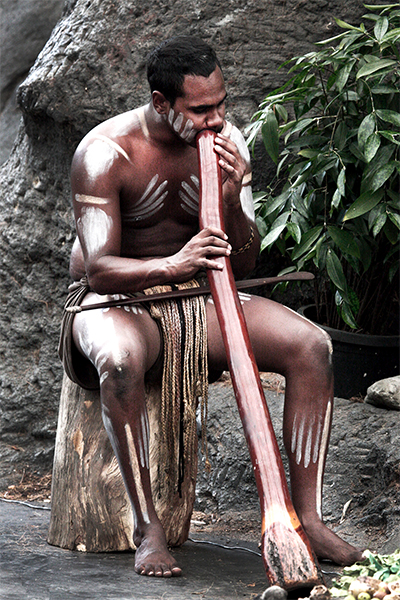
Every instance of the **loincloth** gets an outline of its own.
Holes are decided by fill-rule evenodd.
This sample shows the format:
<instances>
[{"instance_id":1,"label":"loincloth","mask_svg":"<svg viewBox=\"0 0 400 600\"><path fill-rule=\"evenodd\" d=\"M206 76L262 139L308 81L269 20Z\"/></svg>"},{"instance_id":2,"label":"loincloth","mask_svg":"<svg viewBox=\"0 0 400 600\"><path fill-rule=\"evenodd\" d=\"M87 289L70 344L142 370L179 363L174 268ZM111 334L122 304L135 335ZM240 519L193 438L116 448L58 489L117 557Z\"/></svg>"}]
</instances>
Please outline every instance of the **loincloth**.
<instances>
[{"instance_id":1,"label":"loincloth","mask_svg":"<svg viewBox=\"0 0 400 600\"><path fill-rule=\"evenodd\" d=\"M207 331L204 296L189 297L141 304L158 323L162 335L163 347L163 366L161 404L161 425L162 433L173 461L165 459L165 466L170 465L168 475L179 482L178 487L183 480L185 467L190 467L197 452L196 407L200 398L203 433L202 437L203 451L206 438L205 426L207 414L208 379L207 342ZM96 369L89 359L82 355L74 343L72 330L74 314L64 310L61 326L59 353L66 373L70 379L85 389L99 389L99 379ZM85 296L91 291L86 277L70 285L65 307L80 306ZM143 292L148 294L171 290L171 286L160 286ZM181 288L196 287L200 284L195 280L174 287ZM144 296L141 292L131 296Z\"/></svg>"}]
</instances>

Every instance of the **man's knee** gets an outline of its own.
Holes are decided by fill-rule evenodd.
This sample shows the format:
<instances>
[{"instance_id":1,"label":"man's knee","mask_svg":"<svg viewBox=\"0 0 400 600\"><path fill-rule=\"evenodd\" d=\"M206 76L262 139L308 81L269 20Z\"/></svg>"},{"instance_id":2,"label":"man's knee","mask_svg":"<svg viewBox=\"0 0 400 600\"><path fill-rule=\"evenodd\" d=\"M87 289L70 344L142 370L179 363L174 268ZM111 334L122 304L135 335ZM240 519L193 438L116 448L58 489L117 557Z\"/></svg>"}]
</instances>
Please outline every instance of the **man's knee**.
<instances>
[{"instance_id":1,"label":"man's knee","mask_svg":"<svg viewBox=\"0 0 400 600\"><path fill-rule=\"evenodd\" d=\"M307 369L315 367L323 367L329 372L332 367L332 362L333 348L331 338L327 332L320 328L310 323L298 337L297 342L297 348L296 359Z\"/></svg>"},{"instance_id":2,"label":"man's knee","mask_svg":"<svg viewBox=\"0 0 400 600\"><path fill-rule=\"evenodd\" d=\"M100 382L100 386L104 389L113 387L113 391L116 395L121 396L131 391L133 386L137 385L137 382L144 379L145 370L143 366L144 362L139 353L132 348L127 348L121 347L110 352L102 356L100 351L99 361L97 365Z\"/></svg>"}]
</instances>

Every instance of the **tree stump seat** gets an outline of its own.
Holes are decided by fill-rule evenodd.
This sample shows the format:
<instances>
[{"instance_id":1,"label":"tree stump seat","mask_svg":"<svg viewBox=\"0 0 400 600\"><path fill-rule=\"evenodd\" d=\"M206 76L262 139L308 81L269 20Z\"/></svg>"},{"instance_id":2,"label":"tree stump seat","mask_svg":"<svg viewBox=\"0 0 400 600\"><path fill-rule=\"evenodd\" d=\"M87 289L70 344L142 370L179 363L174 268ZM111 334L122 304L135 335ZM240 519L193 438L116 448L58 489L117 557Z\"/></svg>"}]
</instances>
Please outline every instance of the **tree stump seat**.
<instances>
[{"instance_id":1,"label":"tree stump seat","mask_svg":"<svg viewBox=\"0 0 400 600\"><path fill-rule=\"evenodd\" d=\"M50 527L47 540L50 544L64 548L92 552L121 551L133 549L133 518L131 506L117 461L102 422L99 391L86 390L74 383L64 374L61 395L53 468ZM148 387L146 397L150 427L150 470L153 498L157 513L163 525L169 546L179 546L187 540L195 494L195 468L185 470L184 480L179 494L175 482L169 481L166 475L159 472L159 458L165 450L160 434L161 383Z\"/></svg>"}]
</instances>

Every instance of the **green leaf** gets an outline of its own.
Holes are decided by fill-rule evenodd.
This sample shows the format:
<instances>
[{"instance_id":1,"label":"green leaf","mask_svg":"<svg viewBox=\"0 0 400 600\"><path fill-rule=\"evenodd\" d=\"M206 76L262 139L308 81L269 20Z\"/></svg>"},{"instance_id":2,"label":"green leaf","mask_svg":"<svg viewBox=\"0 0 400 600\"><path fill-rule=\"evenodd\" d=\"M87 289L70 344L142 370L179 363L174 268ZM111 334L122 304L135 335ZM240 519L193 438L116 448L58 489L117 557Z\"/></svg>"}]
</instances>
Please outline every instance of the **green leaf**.
<instances>
[{"instance_id":1,"label":"green leaf","mask_svg":"<svg viewBox=\"0 0 400 600\"><path fill-rule=\"evenodd\" d=\"M400 230L400 215L388 211L388 215L390 219L399 230Z\"/></svg>"},{"instance_id":2,"label":"green leaf","mask_svg":"<svg viewBox=\"0 0 400 600\"><path fill-rule=\"evenodd\" d=\"M339 259L334 250L330 249L327 251L326 264L328 275L331 280L336 287L343 292L346 292L347 288L347 285L345 277L342 266Z\"/></svg>"},{"instance_id":3,"label":"green leaf","mask_svg":"<svg viewBox=\"0 0 400 600\"><path fill-rule=\"evenodd\" d=\"M338 71L336 81L336 86L339 92L341 92L345 86L348 80L351 71L356 61L355 59L351 59Z\"/></svg>"},{"instance_id":4,"label":"green leaf","mask_svg":"<svg viewBox=\"0 0 400 600\"><path fill-rule=\"evenodd\" d=\"M375 130L376 123L374 114L370 113L363 119L359 127L358 132L358 144L361 151L364 152L365 145L367 140L372 134Z\"/></svg>"},{"instance_id":5,"label":"green leaf","mask_svg":"<svg viewBox=\"0 0 400 600\"><path fill-rule=\"evenodd\" d=\"M306 128L312 123L318 119L315 118L302 118L304 119L299 119L294 126L290 131L290 135L303 131Z\"/></svg>"},{"instance_id":6,"label":"green leaf","mask_svg":"<svg viewBox=\"0 0 400 600\"><path fill-rule=\"evenodd\" d=\"M316 241L320 235L323 230L323 226L317 226L306 232L302 237L301 243L295 246L291 256L292 260L295 261L299 259L303 254L305 254Z\"/></svg>"},{"instance_id":7,"label":"green leaf","mask_svg":"<svg viewBox=\"0 0 400 600\"><path fill-rule=\"evenodd\" d=\"M344 21L337 18L334 18L338 26L344 29L360 31L360 27L356 27Z\"/></svg>"},{"instance_id":8,"label":"green leaf","mask_svg":"<svg viewBox=\"0 0 400 600\"><path fill-rule=\"evenodd\" d=\"M340 172L338 177L337 180L337 188L342 196L345 196L345 191L346 173L345 168L343 168Z\"/></svg>"},{"instance_id":9,"label":"green leaf","mask_svg":"<svg viewBox=\"0 0 400 600\"><path fill-rule=\"evenodd\" d=\"M299 151L298 154L299 155L306 158L313 158L319 155L320 154L320 150L305 149Z\"/></svg>"},{"instance_id":10,"label":"green leaf","mask_svg":"<svg viewBox=\"0 0 400 600\"><path fill-rule=\"evenodd\" d=\"M346 302L345 301L339 309L339 311L340 315L345 323L353 329L357 329L358 327L357 322L356 322L350 305Z\"/></svg>"},{"instance_id":11,"label":"green leaf","mask_svg":"<svg viewBox=\"0 0 400 600\"><path fill-rule=\"evenodd\" d=\"M301 230L298 224L293 222L288 222L287 225L287 229L289 233L298 245L300 243L302 235Z\"/></svg>"},{"instance_id":12,"label":"green leaf","mask_svg":"<svg viewBox=\"0 0 400 600\"><path fill-rule=\"evenodd\" d=\"M275 104L275 109L281 119L286 123L288 119L288 113L285 107L281 104Z\"/></svg>"},{"instance_id":13,"label":"green leaf","mask_svg":"<svg viewBox=\"0 0 400 600\"><path fill-rule=\"evenodd\" d=\"M391 123L400 127L400 115L398 112L386 109L379 109L377 110L376 111L376 115L381 119L386 122L387 122Z\"/></svg>"},{"instance_id":14,"label":"green leaf","mask_svg":"<svg viewBox=\"0 0 400 600\"><path fill-rule=\"evenodd\" d=\"M389 59L379 59L373 62L365 64L358 72L355 79L359 79L361 77L366 77L380 70L397 65L396 61Z\"/></svg>"},{"instance_id":15,"label":"green leaf","mask_svg":"<svg viewBox=\"0 0 400 600\"><path fill-rule=\"evenodd\" d=\"M288 219L290 215L289 211L281 214L274 222L271 229L267 235L262 241L261 246L261 251L268 247L272 245L279 237L283 231L286 227Z\"/></svg>"},{"instance_id":16,"label":"green leaf","mask_svg":"<svg viewBox=\"0 0 400 600\"><path fill-rule=\"evenodd\" d=\"M387 17L380 17L377 21L374 28L374 34L378 41L380 42L386 33L388 29L389 25L389 21Z\"/></svg>"},{"instance_id":17,"label":"green leaf","mask_svg":"<svg viewBox=\"0 0 400 600\"><path fill-rule=\"evenodd\" d=\"M271 214L276 210L284 207L285 204L290 195L290 189L284 192L275 198L269 203L267 205L266 209L265 216L269 216Z\"/></svg>"},{"instance_id":18,"label":"green leaf","mask_svg":"<svg viewBox=\"0 0 400 600\"><path fill-rule=\"evenodd\" d=\"M370 189L374 192L380 188L389 178L392 174L396 167L395 161L392 161L387 164L382 166L375 172L371 178L370 183Z\"/></svg>"},{"instance_id":19,"label":"green leaf","mask_svg":"<svg viewBox=\"0 0 400 600\"><path fill-rule=\"evenodd\" d=\"M385 223L387 219L387 215L386 210L384 204L380 205L370 213L368 224L371 230L374 237L378 235Z\"/></svg>"},{"instance_id":20,"label":"green leaf","mask_svg":"<svg viewBox=\"0 0 400 600\"><path fill-rule=\"evenodd\" d=\"M339 228L335 226L328 226L327 228L328 232L332 239L339 248L344 254L349 254L354 257L360 259L360 251L353 234L349 232Z\"/></svg>"},{"instance_id":21,"label":"green leaf","mask_svg":"<svg viewBox=\"0 0 400 600\"><path fill-rule=\"evenodd\" d=\"M286 224L282 224L270 230L266 237L262 240L260 250L261 252L266 248L272 245L279 237L286 226Z\"/></svg>"},{"instance_id":22,"label":"green leaf","mask_svg":"<svg viewBox=\"0 0 400 600\"><path fill-rule=\"evenodd\" d=\"M385 224L383 228L383 232L384 232L387 238L392 245L396 244L399 240L399 236L397 228L390 219L388 219Z\"/></svg>"},{"instance_id":23,"label":"green leaf","mask_svg":"<svg viewBox=\"0 0 400 600\"><path fill-rule=\"evenodd\" d=\"M338 150L342 150L345 146L347 141L347 137L349 130L344 121L341 121L338 126L335 132L334 138L334 142L335 146Z\"/></svg>"},{"instance_id":24,"label":"green leaf","mask_svg":"<svg viewBox=\"0 0 400 600\"><path fill-rule=\"evenodd\" d=\"M340 189L336 189L332 198L331 204L331 208L338 208L342 195L339 190Z\"/></svg>"},{"instance_id":25,"label":"green leaf","mask_svg":"<svg viewBox=\"0 0 400 600\"><path fill-rule=\"evenodd\" d=\"M275 115L274 111L267 111L264 122L261 129L263 141L266 149L270 157L276 165L277 164L279 155L279 143L278 122Z\"/></svg>"},{"instance_id":26,"label":"green leaf","mask_svg":"<svg viewBox=\"0 0 400 600\"><path fill-rule=\"evenodd\" d=\"M374 157L379 148L381 143L381 139L379 133L373 132L367 139L364 148L364 155L368 164Z\"/></svg>"},{"instance_id":27,"label":"green leaf","mask_svg":"<svg viewBox=\"0 0 400 600\"><path fill-rule=\"evenodd\" d=\"M399 91L393 86L387 85L375 85L371 90L372 93L377 95L384 94L395 94Z\"/></svg>"},{"instance_id":28,"label":"green leaf","mask_svg":"<svg viewBox=\"0 0 400 600\"><path fill-rule=\"evenodd\" d=\"M346 212L343 219L344 222L348 220L353 219L362 215L368 212L372 209L379 203L382 198L384 193L383 190L378 190L372 193L368 190L361 195L357 199L349 208Z\"/></svg>"}]
</instances>

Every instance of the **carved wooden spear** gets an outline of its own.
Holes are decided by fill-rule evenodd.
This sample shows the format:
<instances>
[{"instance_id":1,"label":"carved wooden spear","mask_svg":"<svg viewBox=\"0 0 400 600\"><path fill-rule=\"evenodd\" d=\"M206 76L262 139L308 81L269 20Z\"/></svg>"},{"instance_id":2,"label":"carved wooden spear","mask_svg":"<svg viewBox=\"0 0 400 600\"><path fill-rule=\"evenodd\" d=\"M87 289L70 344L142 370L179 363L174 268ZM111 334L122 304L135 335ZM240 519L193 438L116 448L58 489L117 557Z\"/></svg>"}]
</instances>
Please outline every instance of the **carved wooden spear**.
<instances>
[{"instance_id":1,"label":"carved wooden spear","mask_svg":"<svg viewBox=\"0 0 400 600\"><path fill-rule=\"evenodd\" d=\"M308 539L294 510L286 482L285 473L251 345L243 311L238 295L229 258L219 257L225 267L220 271L207 269L207 275L223 338L234 390L254 470L260 500L262 516L262 544L264 565L271 585L279 585L287 589L317 585L323 581ZM198 133L197 140L200 180L200 227L214 226L224 230L222 207L222 183L218 157L214 150L214 132L206 130Z\"/></svg>"}]
</instances>

